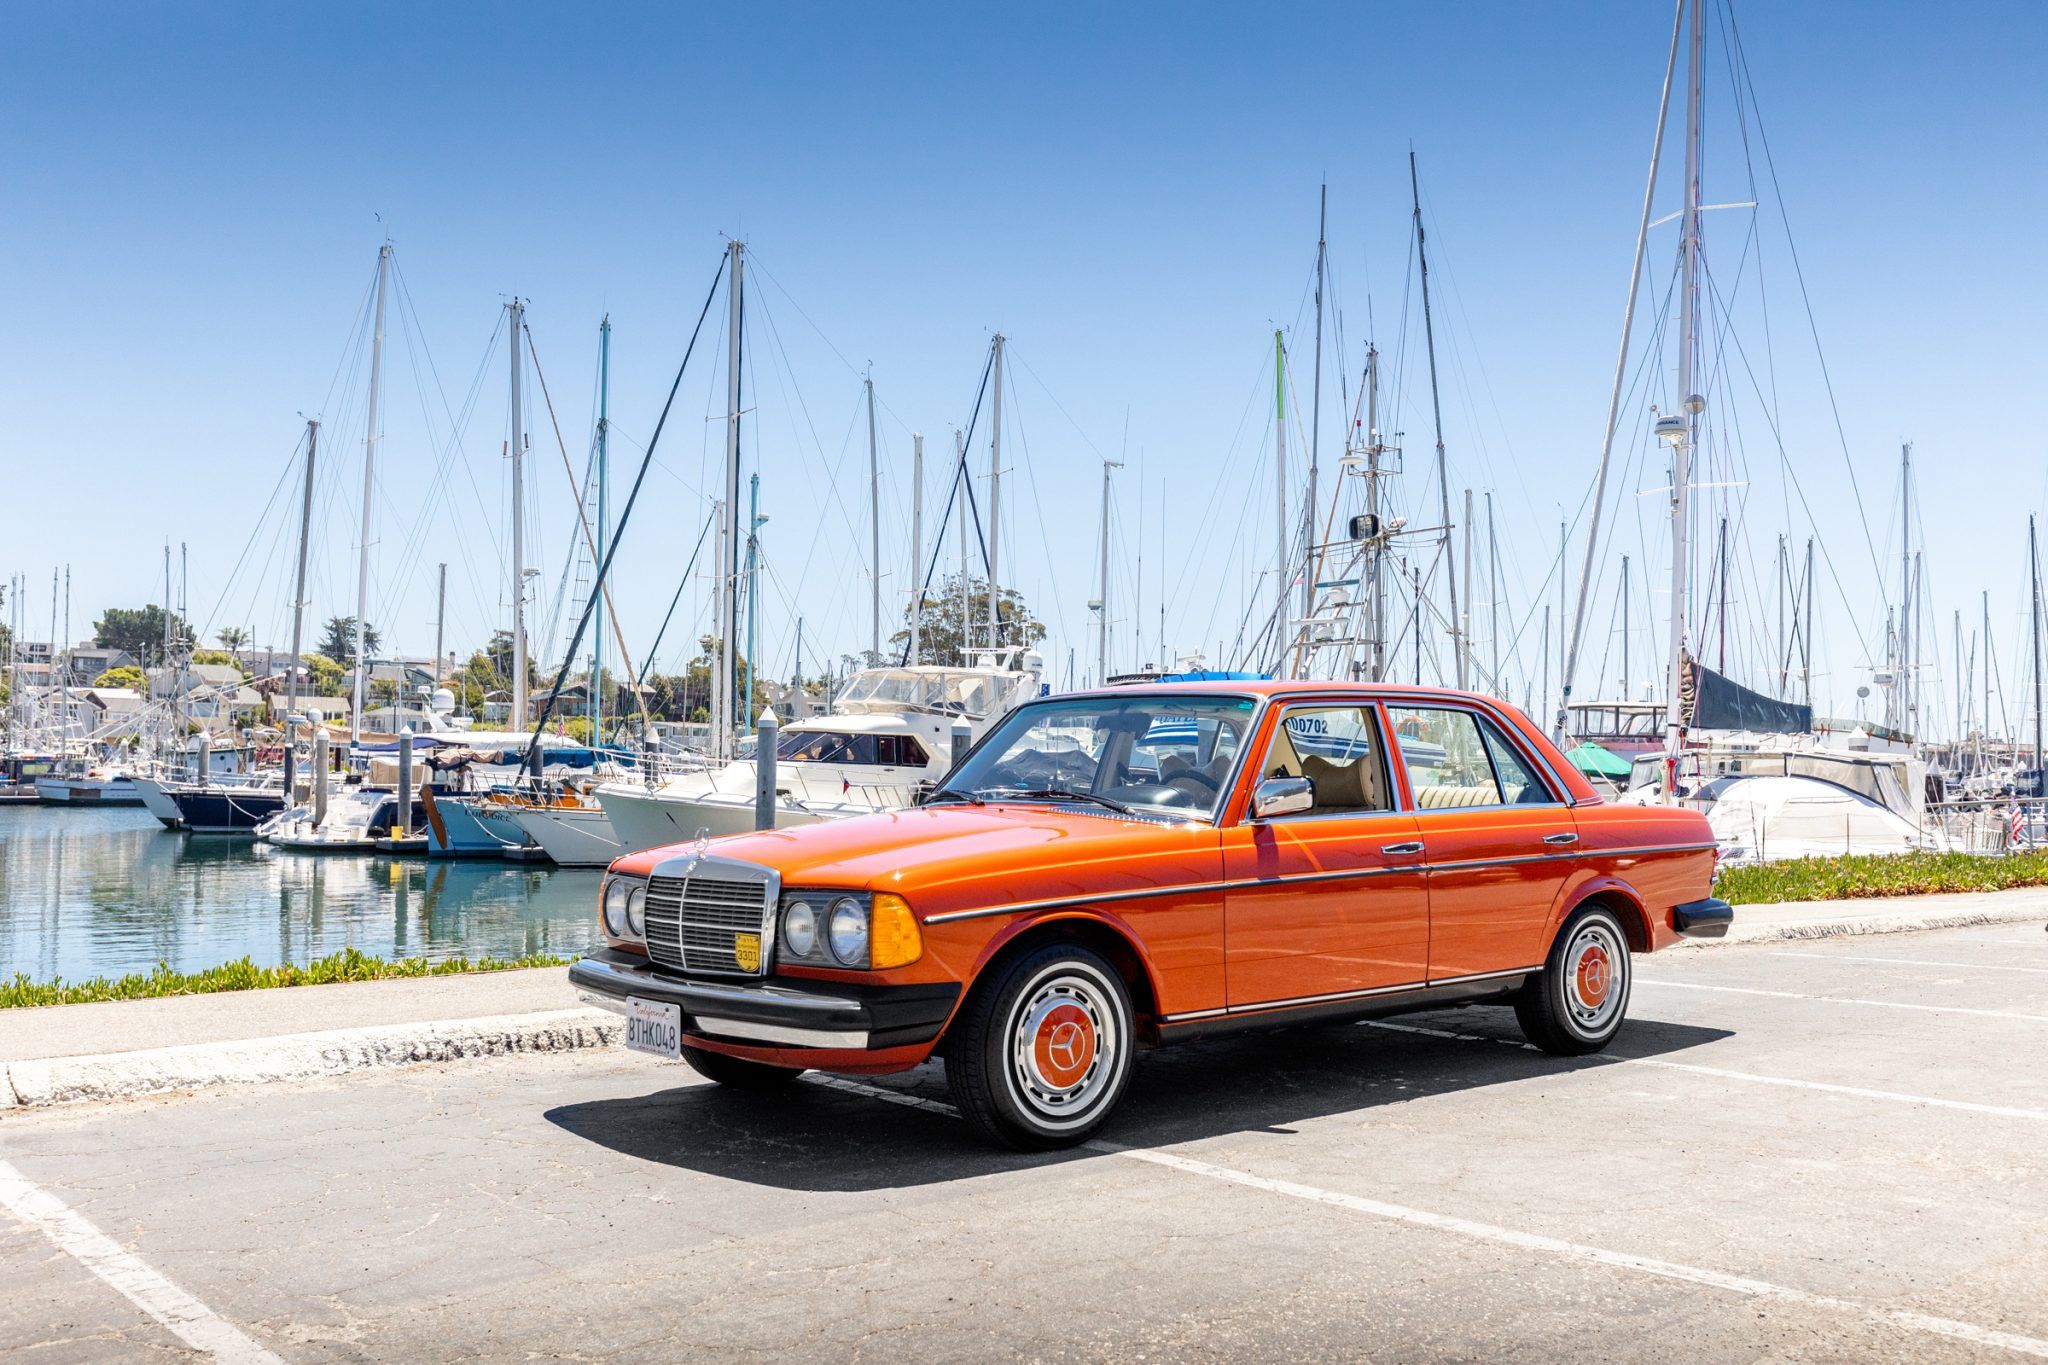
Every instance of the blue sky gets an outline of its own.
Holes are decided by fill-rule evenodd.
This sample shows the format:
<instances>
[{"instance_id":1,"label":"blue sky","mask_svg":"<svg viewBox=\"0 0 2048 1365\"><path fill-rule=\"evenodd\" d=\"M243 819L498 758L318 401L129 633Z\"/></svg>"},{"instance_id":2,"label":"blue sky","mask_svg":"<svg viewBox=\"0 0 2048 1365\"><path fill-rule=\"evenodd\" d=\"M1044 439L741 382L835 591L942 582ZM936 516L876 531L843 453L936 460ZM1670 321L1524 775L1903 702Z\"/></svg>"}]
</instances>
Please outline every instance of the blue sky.
<instances>
[{"instance_id":1,"label":"blue sky","mask_svg":"<svg viewBox=\"0 0 2048 1365\"><path fill-rule=\"evenodd\" d=\"M504 347L485 353L510 291L523 296L570 454L580 471L591 415L597 317L614 321L613 412L624 456L646 438L727 233L755 256L749 466L765 484L763 663L787 671L796 619L837 653L866 644L865 454L859 374L871 366L882 411L887 556L907 562L909 430L924 430L933 486L997 328L1014 339L1004 559L1054 632L1054 671L1088 670L1099 460L1118 456L1114 668L1154 658L1163 588L1169 653L1227 644L1270 559L1270 331L1291 329L1297 393L1307 399L1317 183L1329 182L1335 338L1326 344L1324 458L1331 459L1369 335L1398 371L1386 396L1409 452L1403 506L1429 497L1429 429L1410 257L1406 151L1421 157L1453 488L1494 489L1510 620L1529 620L1507 691L1538 670L1534 643L1561 516L1574 522L1592 476L1671 17L1661 3L1551 7L962 7L44 6L17 8L0 66L5 273L0 379L1 571L30 575L32 619L47 620L50 567L72 565L75 635L101 605L154 599L165 538L190 543L193 615L283 640L290 462L304 412L327 415L313 611L350 610L361 387L336 386L382 236L393 239L418 328L393 344L372 617L401 649L431 648L433 563L451 561L450 637L466 646L504 618ZM1928 593L1940 632L1987 587L2009 687L2020 645L2025 517L2048 493L2048 441L2030 419L2043 353L2047 13L2035 6L1780 5L1734 10L1783 199L1711 216L1708 247L1755 381L1729 371L1728 398L1752 404L1715 476L1739 506L1733 672L1767 673L1776 535L1809 532L1783 468L1796 469L1832 569L1818 601L1822 708L1848 712L1882 613L1876 563L1895 575L1897 443L1916 441ZM717 480L716 362L693 367L617 570L629 641L651 642ZM1613 655L1613 556L1662 561L1652 470L1620 470L1587 670ZM533 562L543 614L563 578L571 500L544 408L533 407ZM1741 201L1750 191L1717 6L1710 21L1706 198ZM1804 312L1809 298L1865 511L1860 519ZM476 402L454 453L438 395L413 377L429 353L452 410ZM1653 283L1669 272L1671 228L1652 236ZM1636 657L1651 650L1649 595L1635 605ZM1757 415L1773 386L1786 456ZM1805 276L1802 299L1778 214L1782 203ZM904 592L909 565L888 562L884 586Z\"/></svg>"}]
</instances>

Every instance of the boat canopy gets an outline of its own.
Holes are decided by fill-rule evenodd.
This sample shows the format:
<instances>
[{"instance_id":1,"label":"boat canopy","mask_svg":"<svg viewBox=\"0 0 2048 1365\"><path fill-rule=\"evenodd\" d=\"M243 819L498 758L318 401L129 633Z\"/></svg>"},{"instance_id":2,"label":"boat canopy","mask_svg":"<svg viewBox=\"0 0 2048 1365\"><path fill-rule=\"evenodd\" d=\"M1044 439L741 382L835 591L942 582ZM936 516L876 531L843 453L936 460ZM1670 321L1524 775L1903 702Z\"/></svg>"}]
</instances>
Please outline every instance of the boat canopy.
<instances>
[{"instance_id":1,"label":"boat canopy","mask_svg":"<svg viewBox=\"0 0 2048 1365\"><path fill-rule=\"evenodd\" d=\"M1004 709L1010 693L1023 678L1021 674L991 670L958 670L934 667L872 668L857 673L834 703L836 709L851 711L920 711L979 720Z\"/></svg>"}]
</instances>

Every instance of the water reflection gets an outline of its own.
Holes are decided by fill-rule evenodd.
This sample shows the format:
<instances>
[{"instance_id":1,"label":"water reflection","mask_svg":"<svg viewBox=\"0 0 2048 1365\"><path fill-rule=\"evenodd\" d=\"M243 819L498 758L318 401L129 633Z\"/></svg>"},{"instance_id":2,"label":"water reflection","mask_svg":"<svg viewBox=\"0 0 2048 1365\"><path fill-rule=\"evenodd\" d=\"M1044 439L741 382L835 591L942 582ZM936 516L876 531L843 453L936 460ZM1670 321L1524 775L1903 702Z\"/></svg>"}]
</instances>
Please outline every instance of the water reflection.
<instances>
[{"instance_id":1,"label":"water reflection","mask_svg":"<svg viewBox=\"0 0 2048 1365\"><path fill-rule=\"evenodd\" d=\"M0 809L0 975L77 978L147 970L160 960L179 970L195 970L247 955L260 964L301 963L352 946L380 956L446 957L580 952L591 942L598 872L486 862L450 862L288 852L244 838L166 832L144 810L129 808L94 811L26 806Z\"/></svg>"}]
</instances>

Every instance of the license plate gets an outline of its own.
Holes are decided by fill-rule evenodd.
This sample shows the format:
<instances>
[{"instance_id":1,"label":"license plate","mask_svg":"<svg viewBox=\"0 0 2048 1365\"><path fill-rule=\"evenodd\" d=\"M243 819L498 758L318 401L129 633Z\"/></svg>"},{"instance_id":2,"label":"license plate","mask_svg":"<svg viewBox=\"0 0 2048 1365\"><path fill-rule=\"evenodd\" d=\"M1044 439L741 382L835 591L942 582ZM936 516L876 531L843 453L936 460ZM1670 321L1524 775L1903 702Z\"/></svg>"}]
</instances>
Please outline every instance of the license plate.
<instances>
[{"instance_id":1,"label":"license plate","mask_svg":"<svg viewBox=\"0 0 2048 1365\"><path fill-rule=\"evenodd\" d=\"M680 1060L681 1009L678 1005L629 997L624 1040L628 1049L674 1060Z\"/></svg>"}]
</instances>

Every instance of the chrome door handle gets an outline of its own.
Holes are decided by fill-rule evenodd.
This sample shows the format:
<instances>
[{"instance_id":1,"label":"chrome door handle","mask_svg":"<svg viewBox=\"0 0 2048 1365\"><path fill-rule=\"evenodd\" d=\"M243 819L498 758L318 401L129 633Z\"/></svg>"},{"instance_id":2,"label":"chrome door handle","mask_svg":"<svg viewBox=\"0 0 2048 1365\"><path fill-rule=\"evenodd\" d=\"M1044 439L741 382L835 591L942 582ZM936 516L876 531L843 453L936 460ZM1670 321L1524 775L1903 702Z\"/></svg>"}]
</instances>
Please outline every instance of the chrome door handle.
<instances>
[{"instance_id":1,"label":"chrome door handle","mask_svg":"<svg viewBox=\"0 0 2048 1365\"><path fill-rule=\"evenodd\" d=\"M1563 832L1545 836L1543 841L1546 845L1565 846L1577 844L1579 836L1574 832Z\"/></svg>"},{"instance_id":2,"label":"chrome door handle","mask_svg":"<svg viewBox=\"0 0 2048 1365\"><path fill-rule=\"evenodd\" d=\"M1381 853L1388 855L1398 855L1417 854L1424 851L1424 843L1420 841L1410 841L1390 844L1382 846Z\"/></svg>"}]
</instances>

